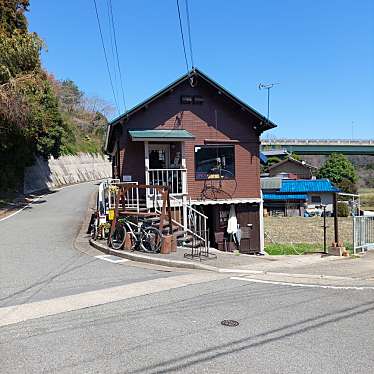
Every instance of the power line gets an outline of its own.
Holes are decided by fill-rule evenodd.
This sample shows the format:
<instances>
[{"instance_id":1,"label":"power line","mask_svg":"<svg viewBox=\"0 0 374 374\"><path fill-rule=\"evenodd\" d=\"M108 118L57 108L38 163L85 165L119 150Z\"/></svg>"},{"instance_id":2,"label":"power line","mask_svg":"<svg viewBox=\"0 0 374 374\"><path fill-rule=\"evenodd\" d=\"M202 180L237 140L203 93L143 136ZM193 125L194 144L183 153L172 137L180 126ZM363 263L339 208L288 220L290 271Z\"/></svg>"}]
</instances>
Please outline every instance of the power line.
<instances>
[{"instance_id":1,"label":"power line","mask_svg":"<svg viewBox=\"0 0 374 374\"><path fill-rule=\"evenodd\" d=\"M187 74L189 71L188 61L187 57L185 43L183 30L181 16L179 2L179 0L176 0L178 12L179 22L180 29L182 41L183 48L185 61L187 70Z\"/></svg>"},{"instance_id":2,"label":"power line","mask_svg":"<svg viewBox=\"0 0 374 374\"><path fill-rule=\"evenodd\" d=\"M188 34L189 42L190 56L191 62L191 66L193 69L194 65L193 54L192 43L191 34L190 19L190 15L189 11L188 0L185 0L186 11L187 19Z\"/></svg>"},{"instance_id":3,"label":"power line","mask_svg":"<svg viewBox=\"0 0 374 374\"><path fill-rule=\"evenodd\" d=\"M101 41L105 59L111 87L116 107L118 112L119 112L119 108L117 99L114 88L112 77L109 66L105 45L102 31L99 17L97 5L96 0L93 0L99 30Z\"/></svg>"},{"instance_id":4,"label":"power line","mask_svg":"<svg viewBox=\"0 0 374 374\"><path fill-rule=\"evenodd\" d=\"M124 108L124 112L125 111L127 110L123 85L123 81L122 74L120 66L118 49L117 42L116 31L115 26L113 13L112 2L113 1L109 0L110 15L113 35L114 41L117 64L119 74L121 91Z\"/></svg>"},{"instance_id":5,"label":"power line","mask_svg":"<svg viewBox=\"0 0 374 374\"><path fill-rule=\"evenodd\" d=\"M119 98L119 92L117 82L117 71L115 61L115 56L114 47L113 34L111 31L111 26L110 7L109 0L106 0L107 8L108 25L109 29L110 44L111 56L111 61L113 64L113 69L114 75L113 79L115 87L116 96Z\"/></svg>"}]
</instances>

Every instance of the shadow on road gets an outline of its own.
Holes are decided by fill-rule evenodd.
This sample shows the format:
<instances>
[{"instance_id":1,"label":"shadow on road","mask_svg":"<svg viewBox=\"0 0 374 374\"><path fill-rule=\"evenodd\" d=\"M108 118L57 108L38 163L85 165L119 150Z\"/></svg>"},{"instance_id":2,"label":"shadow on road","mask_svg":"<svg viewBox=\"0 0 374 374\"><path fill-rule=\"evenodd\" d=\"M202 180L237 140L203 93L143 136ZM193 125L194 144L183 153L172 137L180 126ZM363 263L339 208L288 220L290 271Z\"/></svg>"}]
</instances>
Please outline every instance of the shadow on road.
<instances>
[{"instance_id":1,"label":"shadow on road","mask_svg":"<svg viewBox=\"0 0 374 374\"><path fill-rule=\"evenodd\" d=\"M133 374L140 373L148 373L152 374L161 373L176 372L189 367L216 359L220 357L250 349L286 339L312 330L350 318L357 318L357 316L374 311L374 302L368 302L352 307L343 309L330 313L322 314L316 317L305 319L296 323L286 325L282 327L262 333L240 339L231 341L225 344L219 345L165 361L158 364L145 366L139 369L128 372Z\"/></svg>"}]
</instances>

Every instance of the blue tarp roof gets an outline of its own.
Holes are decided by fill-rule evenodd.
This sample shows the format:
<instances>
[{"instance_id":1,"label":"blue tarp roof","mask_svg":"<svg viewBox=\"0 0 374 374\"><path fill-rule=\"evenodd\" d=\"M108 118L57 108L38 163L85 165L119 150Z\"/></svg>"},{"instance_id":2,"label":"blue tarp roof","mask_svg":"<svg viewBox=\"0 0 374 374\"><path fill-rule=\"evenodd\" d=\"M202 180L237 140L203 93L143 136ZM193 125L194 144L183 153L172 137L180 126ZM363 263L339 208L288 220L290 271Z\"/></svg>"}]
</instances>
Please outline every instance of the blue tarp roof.
<instances>
[{"instance_id":1,"label":"blue tarp roof","mask_svg":"<svg viewBox=\"0 0 374 374\"><path fill-rule=\"evenodd\" d=\"M339 192L340 190L333 185L328 179L313 179L311 180L282 180L282 185L279 192L284 193L299 193L320 192Z\"/></svg>"},{"instance_id":2,"label":"blue tarp roof","mask_svg":"<svg viewBox=\"0 0 374 374\"><path fill-rule=\"evenodd\" d=\"M266 165L268 161L268 159L266 155L262 152L260 152L260 160L261 164Z\"/></svg>"},{"instance_id":3,"label":"blue tarp roof","mask_svg":"<svg viewBox=\"0 0 374 374\"><path fill-rule=\"evenodd\" d=\"M266 200L276 200L280 201L291 200L307 200L307 198L308 198L306 194L263 194L263 199Z\"/></svg>"}]
</instances>

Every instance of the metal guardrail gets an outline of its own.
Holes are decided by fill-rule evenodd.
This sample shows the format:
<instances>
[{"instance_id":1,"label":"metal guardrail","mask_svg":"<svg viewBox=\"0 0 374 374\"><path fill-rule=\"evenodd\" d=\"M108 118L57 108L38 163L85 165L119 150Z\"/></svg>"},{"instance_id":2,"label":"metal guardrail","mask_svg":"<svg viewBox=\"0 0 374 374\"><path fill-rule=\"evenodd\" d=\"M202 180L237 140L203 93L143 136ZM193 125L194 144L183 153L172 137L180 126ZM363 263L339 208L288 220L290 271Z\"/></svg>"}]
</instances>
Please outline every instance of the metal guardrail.
<instances>
[{"instance_id":1,"label":"metal guardrail","mask_svg":"<svg viewBox=\"0 0 374 374\"><path fill-rule=\"evenodd\" d=\"M369 249L374 249L374 217L368 216L353 216L353 250L355 254L359 250L363 252Z\"/></svg>"},{"instance_id":2,"label":"metal guardrail","mask_svg":"<svg viewBox=\"0 0 374 374\"><path fill-rule=\"evenodd\" d=\"M361 139L354 140L346 139L261 139L261 144L264 145L340 145L363 146L374 146L374 139L367 139L369 140Z\"/></svg>"}]
</instances>

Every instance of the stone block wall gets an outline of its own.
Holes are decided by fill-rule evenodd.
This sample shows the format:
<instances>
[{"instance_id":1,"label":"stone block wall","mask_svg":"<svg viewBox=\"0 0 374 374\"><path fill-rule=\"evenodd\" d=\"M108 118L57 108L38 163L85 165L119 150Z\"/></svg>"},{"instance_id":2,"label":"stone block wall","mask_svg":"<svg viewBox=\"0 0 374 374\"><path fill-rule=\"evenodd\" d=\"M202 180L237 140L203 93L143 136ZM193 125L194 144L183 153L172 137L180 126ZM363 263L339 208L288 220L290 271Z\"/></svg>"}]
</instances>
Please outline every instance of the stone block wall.
<instances>
[{"instance_id":1,"label":"stone block wall","mask_svg":"<svg viewBox=\"0 0 374 374\"><path fill-rule=\"evenodd\" d=\"M51 158L47 161L40 157L36 159L34 165L25 169L24 178L24 193L27 194L45 189L55 188L67 185L106 178L111 177L111 164L108 160L108 156L97 154L87 154L84 153L76 155L62 156L57 159Z\"/></svg>"}]
</instances>

